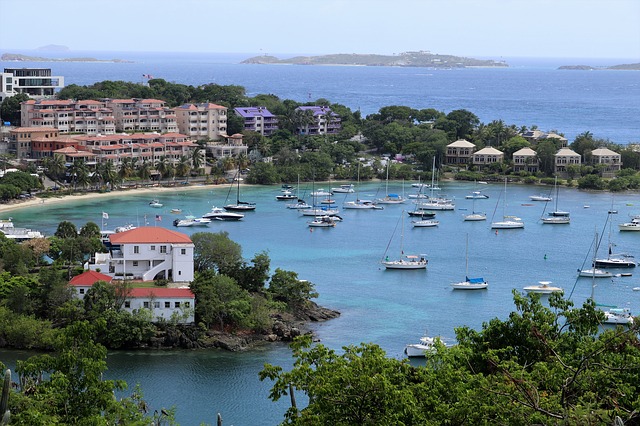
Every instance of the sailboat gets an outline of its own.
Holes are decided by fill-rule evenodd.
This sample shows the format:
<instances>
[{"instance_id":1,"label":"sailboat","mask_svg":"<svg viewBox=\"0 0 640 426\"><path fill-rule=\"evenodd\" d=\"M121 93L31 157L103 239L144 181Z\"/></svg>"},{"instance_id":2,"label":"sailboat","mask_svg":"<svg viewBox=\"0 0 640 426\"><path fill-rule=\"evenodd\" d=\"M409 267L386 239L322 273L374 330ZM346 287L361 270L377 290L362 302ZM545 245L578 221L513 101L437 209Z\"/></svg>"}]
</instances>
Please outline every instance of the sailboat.
<instances>
[{"instance_id":1,"label":"sailboat","mask_svg":"<svg viewBox=\"0 0 640 426\"><path fill-rule=\"evenodd\" d=\"M468 254L469 238L467 233L466 240L465 267L465 281L460 282L456 283L452 283L451 286L453 289L464 290L472 290L485 289L488 287L488 283L481 277L469 278L468 273Z\"/></svg>"},{"instance_id":2,"label":"sailboat","mask_svg":"<svg viewBox=\"0 0 640 426\"><path fill-rule=\"evenodd\" d=\"M624 253L613 253L613 248L615 245L611 240L611 235L612 221L610 215L615 214L615 210L610 210L608 214L609 226L609 232L608 255L606 258L596 258L592 266L598 268L632 268L636 267L635 259L632 255Z\"/></svg>"},{"instance_id":3,"label":"sailboat","mask_svg":"<svg viewBox=\"0 0 640 426\"><path fill-rule=\"evenodd\" d=\"M389 174L389 170L391 162L390 160L387 160L386 181L385 190L386 196L382 198L376 200L376 203L381 204L400 204L405 202L404 194L402 195L391 193L389 193L388 188ZM403 185L403 193L404 191L404 183Z\"/></svg>"},{"instance_id":4,"label":"sailboat","mask_svg":"<svg viewBox=\"0 0 640 426\"><path fill-rule=\"evenodd\" d=\"M475 205L476 199L485 199L489 197L485 195L478 191L474 191L471 196L466 196L467 199L472 198L472 213L463 216L464 221L482 221L486 220L486 213L482 212L475 212Z\"/></svg>"},{"instance_id":5,"label":"sailboat","mask_svg":"<svg viewBox=\"0 0 640 426\"><path fill-rule=\"evenodd\" d=\"M237 183L237 195L235 204L228 204L222 207L227 211L240 211L244 212L248 211L252 211L256 209L256 204L252 202L245 202L240 200L240 187L239 170L235 179ZM229 190L231 191L232 186Z\"/></svg>"},{"instance_id":6,"label":"sailboat","mask_svg":"<svg viewBox=\"0 0 640 426\"><path fill-rule=\"evenodd\" d=\"M387 252L393 238L393 233L384 255L385 256L381 263L385 266L386 269L402 269L409 270L426 269L428 262L425 254L417 255L406 255L403 248L404 232L404 210L401 215L402 225L401 229L400 252L400 257L396 260L390 260Z\"/></svg>"},{"instance_id":7,"label":"sailboat","mask_svg":"<svg viewBox=\"0 0 640 426\"><path fill-rule=\"evenodd\" d=\"M329 205L319 205L317 199L319 191L315 191L315 176L312 182L312 205L310 208L306 208L300 209L301 214L304 216L322 217L323 216L337 216L340 212L338 209Z\"/></svg>"},{"instance_id":8,"label":"sailboat","mask_svg":"<svg viewBox=\"0 0 640 426\"><path fill-rule=\"evenodd\" d=\"M359 193L358 188L359 190L360 168L360 163L358 163L357 180L357 184L355 192L356 196L356 200L352 201L344 202L342 207L345 209L367 209L371 210L375 209L380 210L384 208L378 205L374 202L370 200L363 200L359 199Z\"/></svg>"},{"instance_id":9,"label":"sailboat","mask_svg":"<svg viewBox=\"0 0 640 426\"><path fill-rule=\"evenodd\" d=\"M555 178L554 185L556 193L555 200L555 211L548 213L548 217L542 217L541 220L543 224L570 224L570 219L569 212L558 210L559 189L557 185L557 175Z\"/></svg>"},{"instance_id":10,"label":"sailboat","mask_svg":"<svg viewBox=\"0 0 640 426\"><path fill-rule=\"evenodd\" d=\"M603 278L610 278L614 275L611 272L593 267L589 269L578 269L578 277ZM596 231L593 245L594 249L593 264L596 258L599 245L598 237L598 233Z\"/></svg>"},{"instance_id":11,"label":"sailboat","mask_svg":"<svg viewBox=\"0 0 640 426\"><path fill-rule=\"evenodd\" d=\"M435 156L433 157L432 174L432 180L430 188L430 195L428 201L424 202L418 202L417 204L420 209L435 210L455 210L455 205L452 200L441 197L434 197L434 191L437 187L435 183L435 174L436 170L435 165Z\"/></svg>"},{"instance_id":12,"label":"sailboat","mask_svg":"<svg viewBox=\"0 0 640 426\"><path fill-rule=\"evenodd\" d=\"M511 216L508 216L505 214L506 204L507 178L505 177L504 195L503 206L503 221L497 221L491 223L491 229L513 229L524 228L524 224L520 218Z\"/></svg>"},{"instance_id":13,"label":"sailboat","mask_svg":"<svg viewBox=\"0 0 640 426\"><path fill-rule=\"evenodd\" d=\"M298 174L296 193L297 202L288 204L285 206L289 209L307 209L312 208L312 205L310 205L304 201L305 200L300 197L300 175Z\"/></svg>"}]
</instances>

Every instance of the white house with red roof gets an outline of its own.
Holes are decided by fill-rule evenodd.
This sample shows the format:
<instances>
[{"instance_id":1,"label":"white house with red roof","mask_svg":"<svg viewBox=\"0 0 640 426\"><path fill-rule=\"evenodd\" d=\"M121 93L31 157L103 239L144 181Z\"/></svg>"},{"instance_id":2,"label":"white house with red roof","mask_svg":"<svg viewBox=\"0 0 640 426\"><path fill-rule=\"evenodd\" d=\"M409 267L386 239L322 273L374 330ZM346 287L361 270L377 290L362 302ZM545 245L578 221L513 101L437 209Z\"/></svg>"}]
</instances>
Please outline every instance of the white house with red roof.
<instances>
[{"instance_id":1,"label":"white house with red roof","mask_svg":"<svg viewBox=\"0 0 640 426\"><path fill-rule=\"evenodd\" d=\"M110 276L93 270L88 270L74 277L69 281L69 285L76 291L76 295L79 299L83 300L86 293L96 282L100 281L104 281L110 283L114 278Z\"/></svg>"},{"instance_id":2,"label":"white house with red roof","mask_svg":"<svg viewBox=\"0 0 640 426\"><path fill-rule=\"evenodd\" d=\"M128 279L146 281L152 281L156 279L166 279L172 282L191 282L194 278L194 245L188 235L160 227L139 227L127 231L114 233L109 236L111 248L109 253L97 253L93 263L88 264L88 269L97 270L116 279Z\"/></svg>"},{"instance_id":3,"label":"white house with red roof","mask_svg":"<svg viewBox=\"0 0 640 426\"><path fill-rule=\"evenodd\" d=\"M178 323L194 323L195 296L189 288L168 288L160 287L158 288L131 288L126 297L122 309L131 312L141 309L147 309L151 311L153 321L170 320L174 317ZM108 283L112 283L112 277L96 271L88 270L74 277L69 281L69 285L75 290L77 298L83 300L89 289L98 281L103 281Z\"/></svg>"}]
</instances>

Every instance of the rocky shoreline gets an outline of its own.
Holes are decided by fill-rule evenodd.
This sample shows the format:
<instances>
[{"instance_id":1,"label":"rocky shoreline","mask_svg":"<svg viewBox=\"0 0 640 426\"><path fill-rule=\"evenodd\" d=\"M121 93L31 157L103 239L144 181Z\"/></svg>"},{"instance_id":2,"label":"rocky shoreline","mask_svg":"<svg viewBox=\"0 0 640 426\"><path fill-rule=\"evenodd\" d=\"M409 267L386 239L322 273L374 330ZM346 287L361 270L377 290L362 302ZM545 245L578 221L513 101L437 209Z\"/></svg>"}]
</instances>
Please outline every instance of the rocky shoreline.
<instances>
[{"instance_id":1,"label":"rocky shoreline","mask_svg":"<svg viewBox=\"0 0 640 426\"><path fill-rule=\"evenodd\" d=\"M339 317L341 312L322 307L310 301L306 308L294 313L280 313L273 316L273 327L265 333L256 333L245 330L225 331L210 329L203 333L196 325L184 326L159 330L149 344L148 348L159 349L199 349L216 348L234 352L249 350L258 346L274 342L289 342L299 335L311 333L308 328L308 323L322 322Z\"/></svg>"}]
</instances>

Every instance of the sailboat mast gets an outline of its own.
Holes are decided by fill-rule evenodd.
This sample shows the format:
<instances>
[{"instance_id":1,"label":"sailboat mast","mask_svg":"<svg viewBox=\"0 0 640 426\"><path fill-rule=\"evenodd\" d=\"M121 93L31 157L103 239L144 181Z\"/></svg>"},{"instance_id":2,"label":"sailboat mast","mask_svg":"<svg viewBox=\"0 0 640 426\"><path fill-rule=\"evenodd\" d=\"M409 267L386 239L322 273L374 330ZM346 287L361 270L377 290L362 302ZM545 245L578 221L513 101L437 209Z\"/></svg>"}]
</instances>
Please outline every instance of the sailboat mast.
<instances>
[{"instance_id":1,"label":"sailboat mast","mask_svg":"<svg viewBox=\"0 0 640 426\"><path fill-rule=\"evenodd\" d=\"M467 232L466 237L466 242L465 261L465 279L468 280L468 248L469 236Z\"/></svg>"}]
</instances>

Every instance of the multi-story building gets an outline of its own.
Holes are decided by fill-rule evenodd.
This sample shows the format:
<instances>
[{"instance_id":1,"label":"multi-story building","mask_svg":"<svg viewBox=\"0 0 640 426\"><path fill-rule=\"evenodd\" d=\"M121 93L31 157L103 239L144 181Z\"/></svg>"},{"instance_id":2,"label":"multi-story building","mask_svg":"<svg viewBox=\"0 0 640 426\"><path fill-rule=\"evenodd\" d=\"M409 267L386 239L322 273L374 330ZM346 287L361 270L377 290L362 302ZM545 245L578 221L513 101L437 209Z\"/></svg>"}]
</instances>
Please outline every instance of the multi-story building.
<instances>
[{"instance_id":1,"label":"multi-story building","mask_svg":"<svg viewBox=\"0 0 640 426\"><path fill-rule=\"evenodd\" d=\"M264 136L269 136L278 130L278 121L277 117L264 107L257 106L259 107L242 107L234 109L235 114L243 118L244 122L244 130L257 132Z\"/></svg>"},{"instance_id":2,"label":"multi-story building","mask_svg":"<svg viewBox=\"0 0 640 426\"><path fill-rule=\"evenodd\" d=\"M176 114L174 109L166 107L166 102L154 99L108 99L104 101L107 108L112 109L115 120L115 127L118 132L142 131L149 132L172 133L178 132L177 119Z\"/></svg>"},{"instance_id":3,"label":"multi-story building","mask_svg":"<svg viewBox=\"0 0 640 426\"><path fill-rule=\"evenodd\" d=\"M504 153L495 148L491 147L486 147L474 153L472 161L473 165L482 168L490 165L491 164L502 162L504 158Z\"/></svg>"},{"instance_id":4,"label":"multi-story building","mask_svg":"<svg viewBox=\"0 0 640 426\"><path fill-rule=\"evenodd\" d=\"M109 235L110 247L110 253L96 253L92 262L85 265L87 269L100 271L116 279L129 279L147 281L158 279L166 279L172 282L191 282L194 277L194 245L188 235L161 227L140 227Z\"/></svg>"},{"instance_id":5,"label":"multi-story building","mask_svg":"<svg viewBox=\"0 0 640 426\"><path fill-rule=\"evenodd\" d=\"M207 150L211 151L214 158L218 158L237 157L242 154L247 155L248 146L243 143L243 134L235 134L230 136L224 135L224 142L207 143Z\"/></svg>"},{"instance_id":6,"label":"multi-story building","mask_svg":"<svg viewBox=\"0 0 640 426\"><path fill-rule=\"evenodd\" d=\"M551 132L545 132L538 130L529 130L523 133L522 132L522 137L534 145L543 140L550 139L554 139L560 141L560 147L564 148L568 146L568 140L564 137L555 133Z\"/></svg>"},{"instance_id":7,"label":"multi-story building","mask_svg":"<svg viewBox=\"0 0 640 426\"><path fill-rule=\"evenodd\" d=\"M177 119L177 125L180 133L187 135L198 140L220 141L226 133L227 129L227 108L222 106L211 103L203 103L199 104L185 104L174 109Z\"/></svg>"},{"instance_id":8,"label":"multi-story building","mask_svg":"<svg viewBox=\"0 0 640 426\"><path fill-rule=\"evenodd\" d=\"M476 149L476 145L464 139L460 139L448 145L445 160L446 164L451 165L466 165L471 164L474 153Z\"/></svg>"},{"instance_id":9,"label":"multi-story building","mask_svg":"<svg viewBox=\"0 0 640 426\"><path fill-rule=\"evenodd\" d=\"M581 155L568 148L561 148L554 156L554 173L560 177L567 177L567 166L572 165L581 165Z\"/></svg>"},{"instance_id":10,"label":"multi-story building","mask_svg":"<svg viewBox=\"0 0 640 426\"><path fill-rule=\"evenodd\" d=\"M52 76L51 69L43 68L4 68L4 72L0 74L0 102L9 97L22 93L29 95L29 97L38 99L54 96L56 90L61 90L64 86L64 77L60 76Z\"/></svg>"},{"instance_id":11,"label":"multi-story building","mask_svg":"<svg viewBox=\"0 0 640 426\"><path fill-rule=\"evenodd\" d=\"M601 170L602 177L610 178L615 177L616 173L622 168L621 154L618 153L607 148L599 148L591 151L591 163L594 165L601 165Z\"/></svg>"},{"instance_id":12,"label":"multi-story building","mask_svg":"<svg viewBox=\"0 0 640 426\"><path fill-rule=\"evenodd\" d=\"M537 153L532 149L528 147L525 147L513 153L513 168L515 172L525 171L530 173L534 173L538 172L539 168L539 161L537 157Z\"/></svg>"},{"instance_id":13,"label":"multi-story building","mask_svg":"<svg viewBox=\"0 0 640 426\"><path fill-rule=\"evenodd\" d=\"M29 100L21 103L21 126L26 127L56 127L60 133L81 133L93 135L100 134L114 134L116 130L116 125L112 110L103 102L92 100L75 101L69 100Z\"/></svg>"},{"instance_id":14,"label":"multi-story building","mask_svg":"<svg viewBox=\"0 0 640 426\"><path fill-rule=\"evenodd\" d=\"M341 129L341 119L337 114L333 113L329 107L325 106L300 106L295 109L301 113L304 113L309 110L312 120L308 123L301 124L296 130L301 134L311 135L332 134L337 134Z\"/></svg>"},{"instance_id":15,"label":"multi-story building","mask_svg":"<svg viewBox=\"0 0 640 426\"><path fill-rule=\"evenodd\" d=\"M32 144L34 140L40 143L47 143L53 140L59 136L58 130L54 128L44 127L20 127L10 130L9 136L8 153L19 160L26 160L32 158Z\"/></svg>"}]
</instances>

